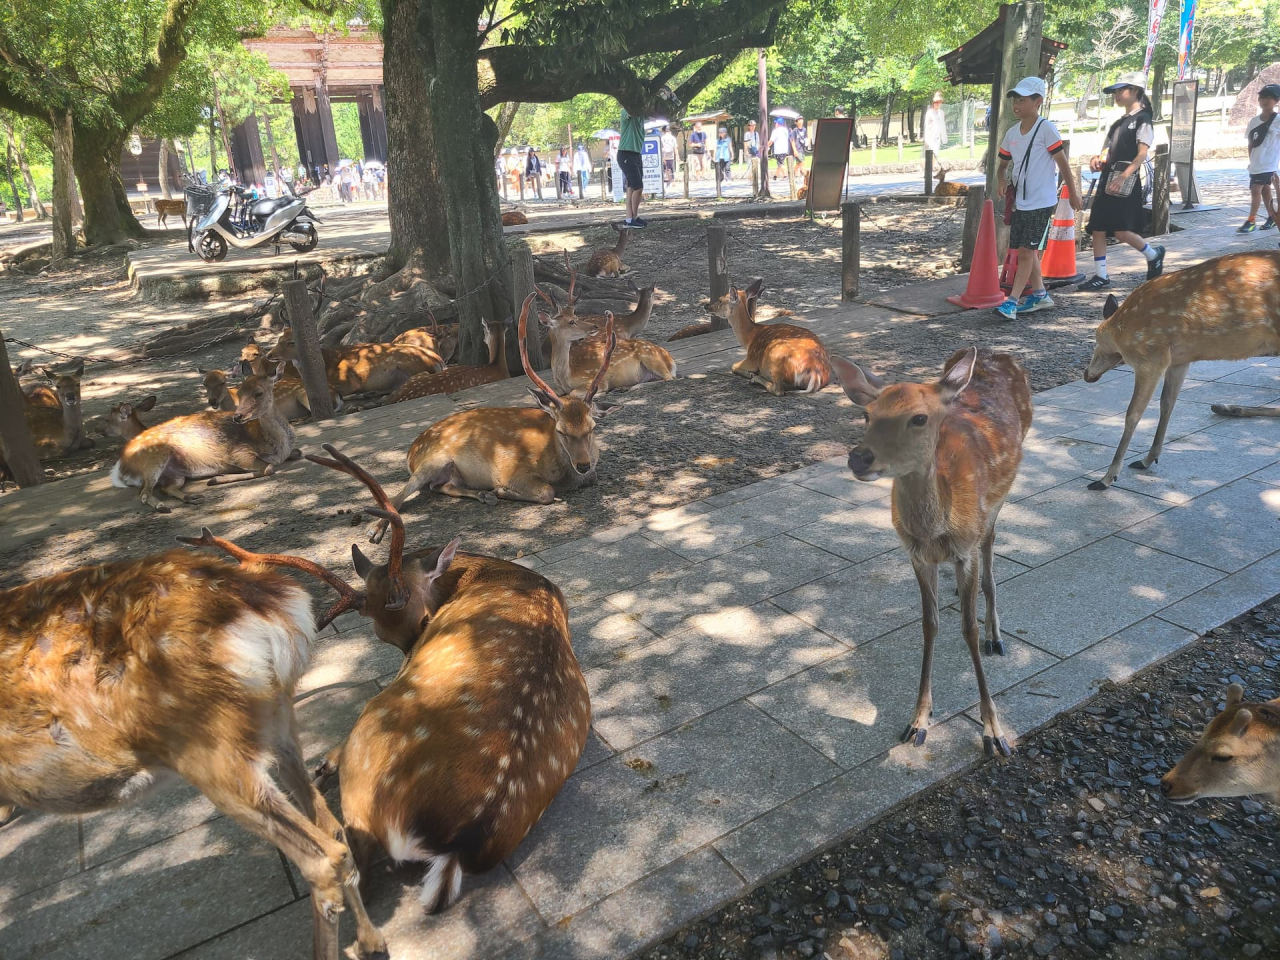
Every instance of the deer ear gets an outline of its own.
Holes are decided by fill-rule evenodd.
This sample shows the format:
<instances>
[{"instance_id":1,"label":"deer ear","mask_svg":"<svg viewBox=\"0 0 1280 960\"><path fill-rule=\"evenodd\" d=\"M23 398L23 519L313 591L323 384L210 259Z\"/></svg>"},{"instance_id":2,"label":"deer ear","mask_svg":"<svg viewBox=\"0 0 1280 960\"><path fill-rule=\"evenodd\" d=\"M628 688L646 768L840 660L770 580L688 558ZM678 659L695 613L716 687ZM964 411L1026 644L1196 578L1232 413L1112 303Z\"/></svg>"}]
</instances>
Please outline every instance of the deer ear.
<instances>
[{"instance_id":1,"label":"deer ear","mask_svg":"<svg viewBox=\"0 0 1280 960\"><path fill-rule=\"evenodd\" d=\"M253 374L251 362L242 360L238 362L238 369L236 372L242 377L247 377ZM237 365L233 365L234 368Z\"/></svg>"},{"instance_id":2,"label":"deer ear","mask_svg":"<svg viewBox=\"0 0 1280 960\"><path fill-rule=\"evenodd\" d=\"M969 382L975 369L977 357L977 347L971 347L960 356L944 373L938 383L940 395L944 402L949 403L960 393Z\"/></svg>"},{"instance_id":3,"label":"deer ear","mask_svg":"<svg viewBox=\"0 0 1280 960\"><path fill-rule=\"evenodd\" d=\"M352 558L354 567L358 576L362 579L367 579L374 566L371 560L366 557L357 545L352 544Z\"/></svg>"},{"instance_id":4,"label":"deer ear","mask_svg":"<svg viewBox=\"0 0 1280 960\"><path fill-rule=\"evenodd\" d=\"M1118 309L1120 304L1114 294L1109 294L1103 306L1103 315L1104 319L1109 319Z\"/></svg>"},{"instance_id":5,"label":"deer ear","mask_svg":"<svg viewBox=\"0 0 1280 960\"><path fill-rule=\"evenodd\" d=\"M81 378L83 375L85 365L83 360L79 360L73 367L69 368L68 373L72 376L77 379Z\"/></svg>"},{"instance_id":6,"label":"deer ear","mask_svg":"<svg viewBox=\"0 0 1280 960\"><path fill-rule=\"evenodd\" d=\"M40 376L45 379L52 380L56 380L57 374L51 367L45 366L39 366L37 369Z\"/></svg>"},{"instance_id":7,"label":"deer ear","mask_svg":"<svg viewBox=\"0 0 1280 960\"><path fill-rule=\"evenodd\" d=\"M1226 706L1230 707L1242 702L1244 694L1244 688L1241 684L1233 683L1228 686L1226 693Z\"/></svg>"},{"instance_id":8,"label":"deer ear","mask_svg":"<svg viewBox=\"0 0 1280 960\"><path fill-rule=\"evenodd\" d=\"M607 401L597 400L592 402L590 409L593 419L602 419L621 407L621 404L613 403Z\"/></svg>"},{"instance_id":9,"label":"deer ear","mask_svg":"<svg viewBox=\"0 0 1280 960\"><path fill-rule=\"evenodd\" d=\"M753 298L758 297L762 289L763 282L763 278L756 278L746 290L748 297Z\"/></svg>"},{"instance_id":10,"label":"deer ear","mask_svg":"<svg viewBox=\"0 0 1280 960\"><path fill-rule=\"evenodd\" d=\"M829 358L838 376L845 394L856 404L865 408L879 395L884 385L878 378L868 375L858 364L833 354Z\"/></svg>"},{"instance_id":11,"label":"deer ear","mask_svg":"<svg viewBox=\"0 0 1280 960\"><path fill-rule=\"evenodd\" d=\"M1231 729L1231 733L1236 736L1241 736L1245 733L1253 718L1251 711L1243 708L1237 711L1232 721Z\"/></svg>"},{"instance_id":12,"label":"deer ear","mask_svg":"<svg viewBox=\"0 0 1280 960\"><path fill-rule=\"evenodd\" d=\"M274 369L271 365L273 361L267 361L267 368L269 377L272 383L278 382L282 377L286 368L286 363L282 360L274 361ZM252 373L252 369L251 365L245 364L248 368L245 374L247 376Z\"/></svg>"},{"instance_id":13,"label":"deer ear","mask_svg":"<svg viewBox=\"0 0 1280 960\"><path fill-rule=\"evenodd\" d=\"M444 574L454 559L461 542L461 536L456 537L440 550L434 567L428 575L427 586Z\"/></svg>"},{"instance_id":14,"label":"deer ear","mask_svg":"<svg viewBox=\"0 0 1280 960\"><path fill-rule=\"evenodd\" d=\"M147 412L154 408L158 398L154 395L150 395L138 403L134 408L136 410L140 412Z\"/></svg>"},{"instance_id":15,"label":"deer ear","mask_svg":"<svg viewBox=\"0 0 1280 960\"><path fill-rule=\"evenodd\" d=\"M529 391L540 408L549 415L555 416L557 411L557 406L554 400L547 392L535 387L529 387Z\"/></svg>"}]
</instances>

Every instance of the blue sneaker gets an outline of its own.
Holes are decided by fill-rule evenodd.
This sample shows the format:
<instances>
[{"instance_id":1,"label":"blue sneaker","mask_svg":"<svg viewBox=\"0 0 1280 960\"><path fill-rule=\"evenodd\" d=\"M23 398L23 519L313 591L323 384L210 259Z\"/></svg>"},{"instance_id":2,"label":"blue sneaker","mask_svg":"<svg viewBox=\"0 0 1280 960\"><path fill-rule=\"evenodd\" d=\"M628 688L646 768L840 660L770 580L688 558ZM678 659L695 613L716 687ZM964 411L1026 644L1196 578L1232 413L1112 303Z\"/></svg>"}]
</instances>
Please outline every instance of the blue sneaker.
<instances>
[{"instance_id":1,"label":"blue sneaker","mask_svg":"<svg viewBox=\"0 0 1280 960\"><path fill-rule=\"evenodd\" d=\"M1007 298L1005 301L995 308L995 312L1008 320L1016 320L1018 311L1018 302L1011 298Z\"/></svg>"},{"instance_id":2,"label":"blue sneaker","mask_svg":"<svg viewBox=\"0 0 1280 960\"><path fill-rule=\"evenodd\" d=\"M1029 314L1044 309L1053 308L1054 302L1047 292L1047 291L1038 294L1032 293L1023 297L1017 304L1017 315Z\"/></svg>"}]
</instances>

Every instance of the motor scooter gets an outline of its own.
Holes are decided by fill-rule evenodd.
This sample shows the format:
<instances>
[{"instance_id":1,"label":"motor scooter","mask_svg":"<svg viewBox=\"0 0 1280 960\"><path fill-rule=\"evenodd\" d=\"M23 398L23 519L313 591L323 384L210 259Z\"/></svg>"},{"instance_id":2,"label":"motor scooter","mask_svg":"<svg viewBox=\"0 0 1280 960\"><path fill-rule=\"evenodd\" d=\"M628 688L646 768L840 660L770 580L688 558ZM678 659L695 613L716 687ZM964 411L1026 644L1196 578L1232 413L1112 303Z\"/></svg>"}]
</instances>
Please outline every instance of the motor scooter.
<instances>
[{"instance_id":1,"label":"motor scooter","mask_svg":"<svg viewBox=\"0 0 1280 960\"><path fill-rule=\"evenodd\" d=\"M275 245L277 254L281 245L287 243L300 253L310 252L318 244L317 217L307 208L305 200L296 196L258 199L241 187L228 187L220 190L194 229L194 250L205 262L217 262L225 258L229 245L243 250L265 245Z\"/></svg>"}]
</instances>

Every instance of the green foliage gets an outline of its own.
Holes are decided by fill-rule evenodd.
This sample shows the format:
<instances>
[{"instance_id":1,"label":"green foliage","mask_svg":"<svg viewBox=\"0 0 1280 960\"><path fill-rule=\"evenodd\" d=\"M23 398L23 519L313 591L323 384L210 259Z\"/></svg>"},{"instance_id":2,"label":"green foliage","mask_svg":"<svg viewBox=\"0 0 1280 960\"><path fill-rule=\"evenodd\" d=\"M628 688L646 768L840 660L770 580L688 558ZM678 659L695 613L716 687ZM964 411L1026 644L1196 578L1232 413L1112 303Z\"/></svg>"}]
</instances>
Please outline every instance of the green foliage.
<instances>
[{"instance_id":1,"label":"green foliage","mask_svg":"<svg viewBox=\"0 0 1280 960\"><path fill-rule=\"evenodd\" d=\"M364 157L357 103L339 103L332 105L332 110L338 150L340 158L362 161Z\"/></svg>"}]
</instances>

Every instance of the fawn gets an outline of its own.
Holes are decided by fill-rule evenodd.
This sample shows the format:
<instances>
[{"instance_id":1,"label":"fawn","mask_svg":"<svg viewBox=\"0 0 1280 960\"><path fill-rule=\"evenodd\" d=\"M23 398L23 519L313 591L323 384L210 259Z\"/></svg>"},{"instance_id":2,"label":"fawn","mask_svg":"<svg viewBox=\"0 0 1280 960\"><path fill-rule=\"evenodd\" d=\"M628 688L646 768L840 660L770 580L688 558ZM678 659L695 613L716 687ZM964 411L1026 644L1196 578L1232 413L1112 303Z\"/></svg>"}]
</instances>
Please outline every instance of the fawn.
<instances>
[{"instance_id":1,"label":"fawn","mask_svg":"<svg viewBox=\"0 0 1280 960\"><path fill-rule=\"evenodd\" d=\"M543 504L551 504L557 495L595 484L599 451L595 436L596 425L614 406L594 400L610 367L611 356L619 343L610 329L603 360L582 398L560 397L534 372L528 360L526 342L528 315L534 293L525 299L518 326L522 365L534 386L529 389L539 408L478 408L453 414L433 424L414 441L407 454L411 479L390 502L397 511L408 498L425 488L453 497L469 497L491 505L502 499ZM385 533L386 521L380 521L371 529L370 540L379 543Z\"/></svg>"},{"instance_id":2,"label":"fawn","mask_svg":"<svg viewBox=\"0 0 1280 960\"><path fill-rule=\"evenodd\" d=\"M1244 703L1244 687L1232 683L1227 690L1225 709L1209 723L1200 739L1161 780L1161 791L1170 802L1182 805L1189 804L1200 798L1262 795L1274 803L1280 803L1280 698L1264 703Z\"/></svg>"},{"instance_id":3,"label":"fawn","mask_svg":"<svg viewBox=\"0 0 1280 960\"><path fill-rule=\"evenodd\" d=\"M210 478L209 485L230 483L273 475L277 466L302 455L294 446L295 434L289 423L274 406L273 391L284 365L276 363L271 377L248 376L241 384L235 412L209 411L175 418L148 428L127 443L110 476L114 487L141 487L140 499L159 513L170 509L157 498L156 490L184 502L197 502L202 498L183 492L189 480ZM232 471L252 471L238 474Z\"/></svg>"},{"instance_id":4,"label":"fawn","mask_svg":"<svg viewBox=\"0 0 1280 960\"><path fill-rule=\"evenodd\" d=\"M437 373L424 372L413 375L390 396L386 403L391 404L432 395L448 394L484 384L507 379L509 375L506 345L506 332L501 325L492 325L483 320L484 339L489 353L489 364L482 366L456 366Z\"/></svg>"},{"instance_id":5,"label":"fawn","mask_svg":"<svg viewBox=\"0 0 1280 960\"><path fill-rule=\"evenodd\" d=\"M1165 379L1161 394L1159 419L1153 443L1146 456L1129 464L1132 469L1146 470L1158 462L1173 409L1191 362L1205 360L1236 360L1280 354L1280 251L1249 251L1217 257L1143 283L1122 304L1109 295L1103 309L1104 321L1095 329L1096 346L1083 378L1094 383L1107 371L1125 362L1134 372L1134 390L1125 415L1125 425L1116 453L1103 478L1089 484L1089 490L1106 490L1115 480L1133 435L1161 377ZM1215 408L1216 412L1232 414L1232 408Z\"/></svg>"},{"instance_id":6,"label":"fawn","mask_svg":"<svg viewBox=\"0 0 1280 960\"><path fill-rule=\"evenodd\" d=\"M292 369L289 364L281 364L282 375L274 381L272 392L276 410L287 420L301 420L309 418L311 414L310 405L303 382L299 379L288 375ZM238 404L239 389L229 383L229 372L215 369L207 370L198 367L207 396L209 409L234 412ZM331 384L329 388L330 397L335 413L341 410L344 401ZM242 359L240 363L244 375L262 375L251 373L254 369L251 361ZM263 365L269 362L264 359Z\"/></svg>"},{"instance_id":7,"label":"fawn","mask_svg":"<svg viewBox=\"0 0 1280 960\"><path fill-rule=\"evenodd\" d=\"M0 804L54 813L79 814L125 805L174 773L194 785L223 813L275 846L296 865L310 886L316 920L314 954L317 960L338 960L338 914L345 901L356 917L360 948L366 956L385 949L385 943L365 913L357 886L359 881L340 826L307 776L292 703L294 685L307 666L316 631L309 596L292 578L254 563L241 567L181 549L142 558L83 567L0 591L0 667L6 679L0 691Z\"/></svg>"},{"instance_id":8,"label":"fawn","mask_svg":"<svg viewBox=\"0 0 1280 960\"><path fill-rule=\"evenodd\" d=\"M414 343L388 344L363 343L350 346L322 349L327 379L338 395L345 398L360 393L390 394L414 374L425 371L437 372L444 369L444 361L434 349ZM285 328L276 344L268 354L268 359L298 362L298 352L291 328Z\"/></svg>"},{"instance_id":9,"label":"fawn","mask_svg":"<svg viewBox=\"0 0 1280 960\"><path fill-rule=\"evenodd\" d=\"M94 418L90 423L99 435L110 438L118 438L128 442L147 429L139 417L139 412L148 412L153 409L158 399L152 394L135 404L124 402L113 405L106 415Z\"/></svg>"},{"instance_id":10,"label":"fawn","mask_svg":"<svg viewBox=\"0 0 1280 960\"><path fill-rule=\"evenodd\" d=\"M739 343L747 352L747 356L732 366L732 372L764 386L772 394L781 396L788 391L810 393L823 389L831 381L831 361L821 340L808 329L786 323L757 324L754 319L755 307L763 281L758 279L746 291L734 289L729 294L731 309L729 322Z\"/></svg>"},{"instance_id":11,"label":"fawn","mask_svg":"<svg viewBox=\"0 0 1280 960\"><path fill-rule=\"evenodd\" d=\"M599 250L592 253L585 268L588 276L599 278L617 278L628 270L621 258L629 240L631 231L623 228L617 224L610 224L619 236L613 249Z\"/></svg>"},{"instance_id":12,"label":"fawn","mask_svg":"<svg viewBox=\"0 0 1280 960\"><path fill-rule=\"evenodd\" d=\"M891 511L893 524L910 558L921 592L924 646L922 673L915 712L901 739L923 745L932 707L931 672L934 643L938 628L938 565L953 562L961 601L962 630L973 662L980 696L984 748L987 755L1012 753L985 682L980 653L977 614L979 554L981 558L981 585L986 601L986 653L1003 655L992 564L996 519L1017 474L1023 441L1032 423L1031 389L1024 369L1010 356L973 348L957 351L946 363L941 379L931 384L902 383L889 386L844 358L831 358L848 397L865 410L866 428L863 440L849 454L849 467L857 479L867 481L892 477Z\"/></svg>"}]
</instances>

